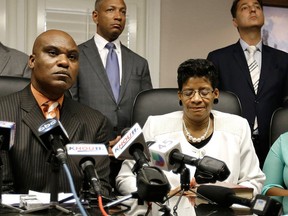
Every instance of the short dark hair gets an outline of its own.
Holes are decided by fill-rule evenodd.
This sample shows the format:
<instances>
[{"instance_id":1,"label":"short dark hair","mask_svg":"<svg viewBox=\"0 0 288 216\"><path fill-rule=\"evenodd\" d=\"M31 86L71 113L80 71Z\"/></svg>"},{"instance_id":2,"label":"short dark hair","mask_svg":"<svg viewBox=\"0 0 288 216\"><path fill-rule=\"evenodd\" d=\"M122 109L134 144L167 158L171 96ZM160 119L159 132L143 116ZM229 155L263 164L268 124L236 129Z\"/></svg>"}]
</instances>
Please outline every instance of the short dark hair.
<instances>
[{"instance_id":1,"label":"short dark hair","mask_svg":"<svg viewBox=\"0 0 288 216\"><path fill-rule=\"evenodd\" d=\"M237 6L240 0L234 0L230 10L232 17L235 18L236 16ZM257 0L261 7L263 10L263 4L262 0Z\"/></svg>"},{"instance_id":2,"label":"short dark hair","mask_svg":"<svg viewBox=\"0 0 288 216\"><path fill-rule=\"evenodd\" d=\"M208 79L211 83L213 89L215 89L218 85L219 80L218 79L218 73L212 62L206 59L188 59L179 65L177 72L178 74L177 78L178 86L178 91L182 91L183 84L187 82L189 78L194 77L204 77Z\"/></svg>"},{"instance_id":3,"label":"short dark hair","mask_svg":"<svg viewBox=\"0 0 288 216\"><path fill-rule=\"evenodd\" d=\"M103 0L96 0L95 3L95 10L98 10L99 8L100 3L101 4Z\"/></svg>"}]
</instances>

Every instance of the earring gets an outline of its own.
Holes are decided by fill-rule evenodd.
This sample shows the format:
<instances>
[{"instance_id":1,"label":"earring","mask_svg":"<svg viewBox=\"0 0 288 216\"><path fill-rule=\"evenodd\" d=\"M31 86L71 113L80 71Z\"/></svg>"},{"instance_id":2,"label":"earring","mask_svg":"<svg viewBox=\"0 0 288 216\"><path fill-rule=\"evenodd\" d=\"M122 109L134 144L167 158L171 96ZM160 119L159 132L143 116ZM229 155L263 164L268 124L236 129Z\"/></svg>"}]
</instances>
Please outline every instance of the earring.
<instances>
[{"instance_id":1,"label":"earring","mask_svg":"<svg viewBox=\"0 0 288 216\"><path fill-rule=\"evenodd\" d=\"M182 106L183 105L181 100L179 100L179 105Z\"/></svg>"},{"instance_id":2,"label":"earring","mask_svg":"<svg viewBox=\"0 0 288 216\"><path fill-rule=\"evenodd\" d=\"M214 104L218 104L219 101L218 98L215 98L213 102Z\"/></svg>"}]
</instances>

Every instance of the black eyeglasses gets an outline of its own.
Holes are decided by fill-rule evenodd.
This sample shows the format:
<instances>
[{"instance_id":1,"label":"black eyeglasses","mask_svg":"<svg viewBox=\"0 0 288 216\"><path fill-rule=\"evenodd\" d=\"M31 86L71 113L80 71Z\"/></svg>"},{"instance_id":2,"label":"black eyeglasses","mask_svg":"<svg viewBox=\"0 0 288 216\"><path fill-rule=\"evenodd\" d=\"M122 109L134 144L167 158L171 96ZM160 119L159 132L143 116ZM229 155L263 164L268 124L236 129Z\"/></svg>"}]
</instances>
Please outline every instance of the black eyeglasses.
<instances>
[{"instance_id":1,"label":"black eyeglasses","mask_svg":"<svg viewBox=\"0 0 288 216\"><path fill-rule=\"evenodd\" d=\"M181 93L184 98L184 99L188 100L186 99L190 99L194 97L196 93L197 92L201 98L209 98L211 92L212 94L214 91L215 90L207 89L203 88L205 89L194 90L188 89L190 90L185 90L181 91Z\"/></svg>"}]
</instances>

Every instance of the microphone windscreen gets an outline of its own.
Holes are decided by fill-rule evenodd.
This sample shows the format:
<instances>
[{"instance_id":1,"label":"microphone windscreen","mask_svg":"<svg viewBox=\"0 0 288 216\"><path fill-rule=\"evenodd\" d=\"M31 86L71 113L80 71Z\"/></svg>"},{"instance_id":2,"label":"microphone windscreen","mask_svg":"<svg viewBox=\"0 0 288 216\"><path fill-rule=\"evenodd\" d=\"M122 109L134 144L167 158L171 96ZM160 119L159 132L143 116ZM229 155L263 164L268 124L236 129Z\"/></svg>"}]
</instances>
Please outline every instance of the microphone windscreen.
<instances>
[{"instance_id":1,"label":"microphone windscreen","mask_svg":"<svg viewBox=\"0 0 288 216\"><path fill-rule=\"evenodd\" d=\"M230 198L235 195L235 193L232 189L224 187L212 185L200 185L197 189L197 193L201 194L201 195L210 200L217 203L218 204L225 207L229 207L233 204L233 200Z\"/></svg>"}]
</instances>

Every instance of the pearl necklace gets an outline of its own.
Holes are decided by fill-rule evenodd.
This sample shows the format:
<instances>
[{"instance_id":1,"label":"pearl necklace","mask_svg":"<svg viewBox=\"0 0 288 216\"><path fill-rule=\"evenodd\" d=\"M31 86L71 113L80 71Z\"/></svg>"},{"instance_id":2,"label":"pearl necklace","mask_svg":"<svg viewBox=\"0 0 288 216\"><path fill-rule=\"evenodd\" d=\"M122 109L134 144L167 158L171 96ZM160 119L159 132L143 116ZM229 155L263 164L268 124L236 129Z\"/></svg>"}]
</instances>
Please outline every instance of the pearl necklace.
<instances>
[{"instance_id":1,"label":"pearl necklace","mask_svg":"<svg viewBox=\"0 0 288 216\"><path fill-rule=\"evenodd\" d=\"M206 130L204 134L199 138L196 138L191 135L187 129L186 125L185 124L184 119L183 122L183 126L186 133L186 135L190 141L195 142L193 143L198 143L204 140L206 137L210 127L210 116L209 118L208 125Z\"/></svg>"}]
</instances>

